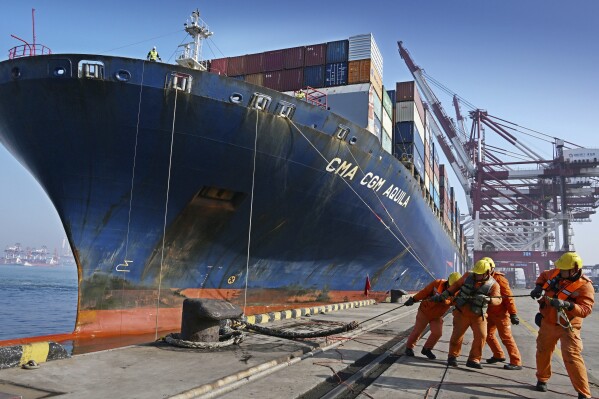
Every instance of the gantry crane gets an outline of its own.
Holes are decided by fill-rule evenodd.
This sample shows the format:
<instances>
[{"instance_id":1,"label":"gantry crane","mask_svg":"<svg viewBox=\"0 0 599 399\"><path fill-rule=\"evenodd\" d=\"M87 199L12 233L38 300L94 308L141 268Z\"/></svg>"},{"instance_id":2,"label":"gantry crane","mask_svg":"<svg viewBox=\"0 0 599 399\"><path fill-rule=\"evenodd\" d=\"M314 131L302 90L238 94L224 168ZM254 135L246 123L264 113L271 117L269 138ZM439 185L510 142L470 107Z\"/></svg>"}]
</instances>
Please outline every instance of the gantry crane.
<instances>
[{"instance_id":1,"label":"gantry crane","mask_svg":"<svg viewBox=\"0 0 599 399\"><path fill-rule=\"evenodd\" d=\"M491 115L486 110L474 109L469 115L473 122L468 135L460 108L458 95L452 96L457 118L457 125L448 117L427 81L428 76L413 60L402 42L398 42L399 52L413 76L431 113L426 120L465 192L469 213L462 218L465 232L471 236L467 240L474 262L484 256L492 256L497 262L526 268L527 280L536 273L549 267L549 262L565 251L574 250L571 240L570 222L590 221L590 217L599 206L598 161L599 150L586 150L570 142L538 133L551 139L553 158L548 160L518 139L514 133L523 131L521 126ZM508 145L492 146L486 136L487 132L493 133ZM504 157L515 158L517 162L506 162ZM573 153L576 159L571 163Z\"/></svg>"}]
</instances>

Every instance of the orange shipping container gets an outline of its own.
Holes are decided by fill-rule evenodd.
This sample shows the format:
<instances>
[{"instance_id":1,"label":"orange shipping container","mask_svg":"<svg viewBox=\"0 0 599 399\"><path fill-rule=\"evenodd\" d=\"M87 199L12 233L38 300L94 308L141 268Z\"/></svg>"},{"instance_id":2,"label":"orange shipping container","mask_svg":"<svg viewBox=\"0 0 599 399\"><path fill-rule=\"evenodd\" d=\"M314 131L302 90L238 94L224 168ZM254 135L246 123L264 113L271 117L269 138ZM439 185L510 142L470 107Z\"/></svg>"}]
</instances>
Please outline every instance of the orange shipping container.
<instances>
[{"instance_id":1,"label":"orange shipping container","mask_svg":"<svg viewBox=\"0 0 599 399\"><path fill-rule=\"evenodd\" d=\"M249 83L261 86L263 86L264 77L264 73L257 73L255 74L246 75L245 77L245 81Z\"/></svg>"},{"instance_id":2,"label":"orange shipping container","mask_svg":"<svg viewBox=\"0 0 599 399\"><path fill-rule=\"evenodd\" d=\"M351 61L348 64L348 84L366 83L370 82L370 59Z\"/></svg>"}]
</instances>

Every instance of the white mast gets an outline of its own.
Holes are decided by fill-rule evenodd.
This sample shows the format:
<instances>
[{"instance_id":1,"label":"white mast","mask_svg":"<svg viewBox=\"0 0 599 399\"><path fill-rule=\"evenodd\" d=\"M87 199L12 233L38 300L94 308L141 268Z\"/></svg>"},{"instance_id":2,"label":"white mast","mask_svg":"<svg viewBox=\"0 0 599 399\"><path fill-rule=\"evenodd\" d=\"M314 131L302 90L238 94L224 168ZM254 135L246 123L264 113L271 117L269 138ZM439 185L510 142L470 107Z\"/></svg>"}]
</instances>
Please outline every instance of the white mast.
<instances>
[{"instance_id":1,"label":"white mast","mask_svg":"<svg viewBox=\"0 0 599 399\"><path fill-rule=\"evenodd\" d=\"M191 23L185 22L185 30L193 39L193 41L179 46L180 50L176 61L179 65L193 69L205 71L206 70L206 66L202 64L201 54L202 44L202 40L212 36L213 34L203 20L201 20L199 10L197 10L191 13Z\"/></svg>"}]
</instances>

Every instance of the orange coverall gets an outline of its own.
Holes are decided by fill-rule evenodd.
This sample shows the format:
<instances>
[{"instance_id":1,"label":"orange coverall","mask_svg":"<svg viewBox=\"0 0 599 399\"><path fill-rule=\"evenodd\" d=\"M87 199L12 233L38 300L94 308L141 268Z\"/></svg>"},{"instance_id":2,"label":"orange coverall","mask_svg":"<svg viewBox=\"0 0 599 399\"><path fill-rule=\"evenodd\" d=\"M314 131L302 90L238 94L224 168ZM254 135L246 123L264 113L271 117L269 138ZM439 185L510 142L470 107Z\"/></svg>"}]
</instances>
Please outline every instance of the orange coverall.
<instances>
[{"instance_id":1,"label":"orange coverall","mask_svg":"<svg viewBox=\"0 0 599 399\"><path fill-rule=\"evenodd\" d=\"M486 318L473 312L468 303L460 309L456 308L453 312L453 329L451 337L448 356L457 358L460 354L463 340L466 330L470 327L473 333L473 338L468 360L481 363L482 353L486 338L487 328L487 323ZM449 294L454 295L463 285L471 272L466 272L458 281L448 288ZM499 284L494 283L487 296L500 296L500 291ZM490 304L497 305L501 304L501 298L491 298ZM475 282L474 287L478 288L486 282L484 281Z\"/></svg>"},{"instance_id":2,"label":"orange coverall","mask_svg":"<svg viewBox=\"0 0 599 399\"><path fill-rule=\"evenodd\" d=\"M580 335L583 319L591 314L595 295L591 280L584 276L580 276L586 281L564 300L574 304L574 309L565 311L573 328L573 331L558 325L557 309L550 305L549 301L543 297L538 301L540 305L540 311L543 317L537 339L537 346L536 357L537 371L536 375L539 382L547 382L551 376L551 357L559 339L564 364L574 389L587 397L592 397L589 385L587 372L582 355L583 346ZM550 287L545 290L545 295L552 298L557 297L558 292L574 283L566 279L560 279L556 290ZM542 285L550 279L554 269L542 272L536 281L536 285Z\"/></svg>"},{"instance_id":3,"label":"orange coverall","mask_svg":"<svg viewBox=\"0 0 599 399\"><path fill-rule=\"evenodd\" d=\"M430 334L423 347L432 350L442 335L443 320L442 318L451 305L451 297L445 301L440 303L428 301L421 302L417 313L414 327L406 343L407 348L413 349L420 338L426 326L430 324ZM427 286L413 296L414 301L420 301L435 296L435 294L441 294L447 287L447 280L441 279L437 279L428 284ZM441 292L437 289L442 285Z\"/></svg>"},{"instance_id":4,"label":"orange coverall","mask_svg":"<svg viewBox=\"0 0 599 399\"><path fill-rule=\"evenodd\" d=\"M510 314L517 314L517 311L509 284L503 273L499 272L493 272L492 277L498 282L500 289L500 295L504 297L500 305L495 305L489 304L487 318L487 343L495 358L505 358L504 353L495 334L496 330L509 355L510 364L518 366L522 366L521 355L511 332L511 325Z\"/></svg>"}]
</instances>

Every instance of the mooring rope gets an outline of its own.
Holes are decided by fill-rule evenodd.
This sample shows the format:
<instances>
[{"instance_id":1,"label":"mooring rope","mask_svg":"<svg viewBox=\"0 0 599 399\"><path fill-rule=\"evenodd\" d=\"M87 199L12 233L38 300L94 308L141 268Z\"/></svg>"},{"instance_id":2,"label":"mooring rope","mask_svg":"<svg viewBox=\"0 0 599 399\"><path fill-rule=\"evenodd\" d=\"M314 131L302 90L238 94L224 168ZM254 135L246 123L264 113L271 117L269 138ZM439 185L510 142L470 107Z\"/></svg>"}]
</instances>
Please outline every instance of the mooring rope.
<instances>
[{"instance_id":1,"label":"mooring rope","mask_svg":"<svg viewBox=\"0 0 599 399\"><path fill-rule=\"evenodd\" d=\"M254 143L253 166L252 173L252 181L250 201L250 212L249 217L248 238L247 250L246 267L245 284L244 295L244 305L243 312L245 315L247 304L247 296L249 273L250 248L251 244L252 223L255 181L256 163L257 151L258 123L259 111L256 107L255 141L254 139Z\"/></svg>"},{"instance_id":2,"label":"mooring rope","mask_svg":"<svg viewBox=\"0 0 599 399\"><path fill-rule=\"evenodd\" d=\"M166 195L164 219L162 239L161 261L160 262L159 278L158 293L156 306L155 327L155 339L158 339L158 324L161 289L162 276L164 256L165 240L168 211L168 206L170 187L173 148L176 117L177 102L178 90L175 90L173 117L170 148L169 161Z\"/></svg>"},{"instance_id":3,"label":"mooring rope","mask_svg":"<svg viewBox=\"0 0 599 399\"><path fill-rule=\"evenodd\" d=\"M135 175L139 130L143 87L145 72L145 59L142 63L142 70L138 106L134 151L132 170L131 186L129 203L127 229L125 244L125 252L123 265L124 264L126 268L129 262L128 257L128 249L130 229L132 206L133 195ZM124 303L124 296L126 277L125 273L130 271L127 269L123 269L123 279L121 291L121 302ZM122 336L122 326L123 310L120 311L120 323L119 327Z\"/></svg>"}]
</instances>

